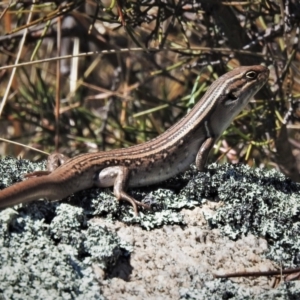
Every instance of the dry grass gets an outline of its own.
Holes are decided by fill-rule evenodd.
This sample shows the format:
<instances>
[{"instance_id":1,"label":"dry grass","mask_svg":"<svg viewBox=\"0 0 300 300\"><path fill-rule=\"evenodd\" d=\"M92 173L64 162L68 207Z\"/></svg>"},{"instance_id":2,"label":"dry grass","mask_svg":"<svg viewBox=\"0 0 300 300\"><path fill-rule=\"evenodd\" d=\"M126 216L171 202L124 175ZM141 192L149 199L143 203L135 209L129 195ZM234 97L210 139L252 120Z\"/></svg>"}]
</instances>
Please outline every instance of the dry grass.
<instances>
[{"instance_id":1,"label":"dry grass","mask_svg":"<svg viewBox=\"0 0 300 300\"><path fill-rule=\"evenodd\" d=\"M6 1L1 2L0 55L0 93L2 99L0 103L0 133L2 137L49 152L60 151L71 156L84 152L123 147L143 142L160 134L182 117L203 94L212 81L228 70L239 65L265 64L271 68L270 82L256 97L255 103L238 117L219 141L210 159L219 161L246 162L251 165L270 167L277 166L294 180L299 180L297 160L299 150L298 116L298 97L300 89L299 58L298 48L300 13L300 5L297 0L275 1L200 1L193 5L191 1L117 1L33 2L25 0L14 4ZM0 147L0 154L26 157L35 160L44 157L38 152L4 142Z\"/></svg>"}]
</instances>

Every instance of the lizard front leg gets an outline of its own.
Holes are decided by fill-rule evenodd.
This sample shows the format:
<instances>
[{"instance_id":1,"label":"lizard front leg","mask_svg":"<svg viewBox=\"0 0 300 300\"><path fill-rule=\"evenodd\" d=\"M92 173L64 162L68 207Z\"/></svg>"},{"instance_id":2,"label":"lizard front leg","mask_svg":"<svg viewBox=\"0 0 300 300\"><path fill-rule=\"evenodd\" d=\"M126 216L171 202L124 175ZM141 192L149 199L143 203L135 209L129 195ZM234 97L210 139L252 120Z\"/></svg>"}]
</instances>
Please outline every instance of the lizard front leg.
<instances>
[{"instance_id":1,"label":"lizard front leg","mask_svg":"<svg viewBox=\"0 0 300 300\"><path fill-rule=\"evenodd\" d=\"M200 148L197 154L195 163L198 170L200 171L204 171L205 169L205 167L209 153L213 146L215 142L215 138L211 137L210 137L206 139Z\"/></svg>"}]
</instances>

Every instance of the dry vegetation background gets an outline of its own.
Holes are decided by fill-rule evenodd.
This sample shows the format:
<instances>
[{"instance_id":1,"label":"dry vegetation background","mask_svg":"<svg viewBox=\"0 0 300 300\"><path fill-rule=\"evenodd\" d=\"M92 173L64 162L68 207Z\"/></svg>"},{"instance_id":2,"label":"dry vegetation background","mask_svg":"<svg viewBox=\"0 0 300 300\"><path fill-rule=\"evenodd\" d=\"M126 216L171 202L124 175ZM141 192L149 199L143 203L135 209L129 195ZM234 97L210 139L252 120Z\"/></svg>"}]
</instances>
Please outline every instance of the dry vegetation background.
<instances>
[{"instance_id":1,"label":"dry vegetation background","mask_svg":"<svg viewBox=\"0 0 300 300\"><path fill-rule=\"evenodd\" d=\"M242 65L265 64L271 69L270 80L244 112L238 117L218 142L211 156L211 160L241 162L264 167L276 167L296 181L300 181L300 163L299 159L300 139L298 128L300 114L299 105L300 79L299 63L300 5L298 0L208 1L171 1L127 1L123 0L99 1L2 1L0 17L0 83L0 137L48 152L58 151L71 156L81 153L129 146L143 142L158 135L180 119L203 94L211 82L230 69ZM33 150L6 142L0 142L0 154L25 157L34 160L43 159L45 155Z\"/></svg>"}]
</instances>

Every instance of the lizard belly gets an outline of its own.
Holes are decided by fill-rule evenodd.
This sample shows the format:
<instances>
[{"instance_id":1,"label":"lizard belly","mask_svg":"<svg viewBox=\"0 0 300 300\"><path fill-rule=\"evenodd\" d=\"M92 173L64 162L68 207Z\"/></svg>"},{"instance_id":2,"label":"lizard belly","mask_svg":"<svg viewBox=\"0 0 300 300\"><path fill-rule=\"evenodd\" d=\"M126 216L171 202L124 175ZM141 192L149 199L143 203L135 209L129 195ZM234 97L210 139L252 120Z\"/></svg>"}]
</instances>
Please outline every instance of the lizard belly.
<instances>
[{"instance_id":1,"label":"lizard belly","mask_svg":"<svg viewBox=\"0 0 300 300\"><path fill-rule=\"evenodd\" d=\"M158 183L173 177L179 173L186 171L193 162L194 164L199 147L195 147L191 145L187 148L183 149L183 151L172 152L171 156L164 160L158 158L153 164L149 164L143 167L137 169L133 168L131 169L128 184L129 187L136 187L150 185Z\"/></svg>"}]
</instances>

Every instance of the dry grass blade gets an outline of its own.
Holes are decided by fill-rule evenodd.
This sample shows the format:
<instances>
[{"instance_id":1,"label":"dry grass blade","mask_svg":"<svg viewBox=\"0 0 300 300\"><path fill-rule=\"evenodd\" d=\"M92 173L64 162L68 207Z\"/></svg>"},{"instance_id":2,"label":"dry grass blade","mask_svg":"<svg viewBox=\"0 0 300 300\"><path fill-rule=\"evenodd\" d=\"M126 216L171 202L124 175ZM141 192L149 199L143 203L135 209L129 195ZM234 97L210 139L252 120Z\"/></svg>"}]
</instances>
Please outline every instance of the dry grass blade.
<instances>
[{"instance_id":1,"label":"dry grass blade","mask_svg":"<svg viewBox=\"0 0 300 300\"><path fill-rule=\"evenodd\" d=\"M182 117L188 108L200 98L212 81L227 70L236 66L263 63L271 67L270 85L265 87L257 97L257 104L251 104L251 109L237 118L232 127L225 132L212 158L216 159L245 162L267 167L276 164L288 175L297 181L300 168L298 164L297 135L291 127L298 124L297 97L300 91L300 73L298 67L297 41L299 37L299 4L295 0L286 1L284 6L276 3L223 1L214 0L188 4L183 1L147 2L123 2L111 1L109 8L96 1L65 2L59 5L53 2L30 8L35 11L30 20L28 8L25 3L3 6L2 19L9 15L12 19L12 28L1 32L0 45L2 51L1 68L6 86L0 90L5 100L1 103L3 135L7 138L18 138L27 144L31 141L49 152L54 151L53 140L61 141L60 151L72 156L79 153L127 146L145 141L164 131ZM14 70L19 89L14 89L12 95L7 76L9 69ZM20 123L20 131L15 135L7 130L11 121ZM281 120L289 111L285 136L280 134ZM78 41L78 52L72 53L74 38ZM71 60L77 56L76 70L71 67ZM277 157L290 157L290 163L282 162ZM23 46L16 47L23 36ZM22 132L30 133L26 139ZM57 21L61 19L61 30ZM39 157L29 153L29 157ZM58 54L52 51L59 48ZM23 35L27 29L27 38ZM34 54L35 61L30 61ZM13 53L18 53L17 59Z\"/></svg>"}]
</instances>

